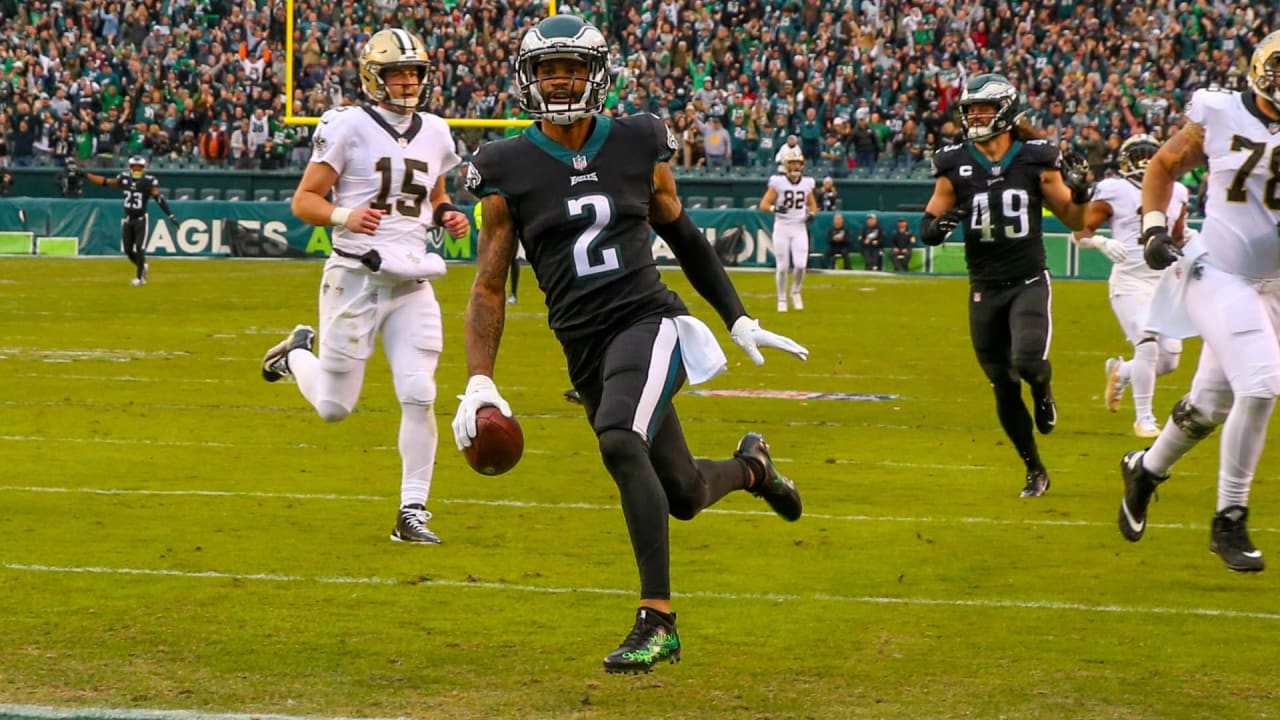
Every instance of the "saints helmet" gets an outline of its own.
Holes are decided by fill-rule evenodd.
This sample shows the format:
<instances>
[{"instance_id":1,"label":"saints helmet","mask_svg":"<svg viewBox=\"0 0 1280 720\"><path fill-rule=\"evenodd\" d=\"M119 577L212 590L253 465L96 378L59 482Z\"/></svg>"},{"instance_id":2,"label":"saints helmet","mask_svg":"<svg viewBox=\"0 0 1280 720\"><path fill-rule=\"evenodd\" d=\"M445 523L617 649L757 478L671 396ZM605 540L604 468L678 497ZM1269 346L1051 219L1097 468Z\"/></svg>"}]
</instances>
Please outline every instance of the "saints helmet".
<instances>
[{"instance_id":1,"label":"saints helmet","mask_svg":"<svg viewBox=\"0 0 1280 720\"><path fill-rule=\"evenodd\" d=\"M1280 108L1280 30L1271 33L1262 39L1253 52L1249 68L1250 85L1255 92Z\"/></svg>"},{"instance_id":2,"label":"saints helmet","mask_svg":"<svg viewBox=\"0 0 1280 720\"><path fill-rule=\"evenodd\" d=\"M1120 147L1118 153L1119 168L1122 176L1137 181L1141 181L1149 162L1159 149L1159 144L1153 136L1145 134L1138 134L1130 137Z\"/></svg>"},{"instance_id":3,"label":"saints helmet","mask_svg":"<svg viewBox=\"0 0 1280 720\"><path fill-rule=\"evenodd\" d=\"M1017 89L1004 76L996 74L983 74L974 77L966 85L958 102L962 122L967 139L979 142L986 141L1012 129L1019 112L1019 97ZM997 106L996 114L986 124L976 125L971 122L968 115L970 107L982 104L993 104Z\"/></svg>"},{"instance_id":4,"label":"saints helmet","mask_svg":"<svg viewBox=\"0 0 1280 720\"><path fill-rule=\"evenodd\" d=\"M416 109L424 102L427 89L426 81L429 67L429 55L421 39L409 31L398 28L382 29L371 36L361 51L358 65L362 88L368 98L377 103L383 102L403 108ZM383 71L395 67L413 67L418 69L419 85L418 93L413 98L395 98L390 94L383 76Z\"/></svg>"},{"instance_id":5,"label":"saints helmet","mask_svg":"<svg viewBox=\"0 0 1280 720\"><path fill-rule=\"evenodd\" d=\"M554 15L543 20L525 33L521 41L516 61L516 80L522 109L534 117L547 120L556 125L568 125L602 111L610 83L608 46L604 37L597 28L572 15ZM548 98L543 97L535 70L540 61L558 58L569 58L584 62L587 67L586 86L581 96L568 102L553 102Z\"/></svg>"},{"instance_id":6,"label":"saints helmet","mask_svg":"<svg viewBox=\"0 0 1280 720\"><path fill-rule=\"evenodd\" d=\"M131 175L135 178L141 178L145 172L147 164L147 159L140 155L134 155L128 159L127 164L130 170Z\"/></svg>"},{"instance_id":7,"label":"saints helmet","mask_svg":"<svg viewBox=\"0 0 1280 720\"><path fill-rule=\"evenodd\" d=\"M782 164L788 178L793 182L798 182L803 175L805 160L803 154L799 148L793 148L786 151L782 158Z\"/></svg>"}]
</instances>

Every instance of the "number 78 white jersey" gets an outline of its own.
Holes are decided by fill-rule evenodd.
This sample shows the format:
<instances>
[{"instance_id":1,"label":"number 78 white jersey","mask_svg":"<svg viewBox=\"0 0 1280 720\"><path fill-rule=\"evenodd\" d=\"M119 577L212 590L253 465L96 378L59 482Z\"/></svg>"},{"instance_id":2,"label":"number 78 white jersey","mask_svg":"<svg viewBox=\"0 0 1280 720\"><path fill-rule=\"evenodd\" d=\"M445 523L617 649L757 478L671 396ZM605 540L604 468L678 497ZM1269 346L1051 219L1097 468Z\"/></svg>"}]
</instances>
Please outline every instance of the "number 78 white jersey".
<instances>
[{"instance_id":1,"label":"number 78 white jersey","mask_svg":"<svg viewBox=\"0 0 1280 720\"><path fill-rule=\"evenodd\" d=\"M1229 272L1250 277L1280 277L1280 231L1276 228L1280 218L1280 122L1264 117L1252 94L1202 89L1194 92L1186 114L1188 120L1204 127L1204 152L1209 167L1206 218L1200 235L1213 265Z\"/></svg>"},{"instance_id":2,"label":"number 78 white jersey","mask_svg":"<svg viewBox=\"0 0 1280 720\"><path fill-rule=\"evenodd\" d=\"M448 125L438 116L422 112L401 116L369 106L335 108L323 114L312 139L313 150L311 161L328 164L339 174L334 189L334 205L352 208L379 207L386 213L375 236L357 234L343 228L334 228L334 244L349 252L362 252L371 248L398 245L419 249L424 246L427 227L433 224L433 209L428 198L438 179L460 163Z\"/></svg>"}]
</instances>

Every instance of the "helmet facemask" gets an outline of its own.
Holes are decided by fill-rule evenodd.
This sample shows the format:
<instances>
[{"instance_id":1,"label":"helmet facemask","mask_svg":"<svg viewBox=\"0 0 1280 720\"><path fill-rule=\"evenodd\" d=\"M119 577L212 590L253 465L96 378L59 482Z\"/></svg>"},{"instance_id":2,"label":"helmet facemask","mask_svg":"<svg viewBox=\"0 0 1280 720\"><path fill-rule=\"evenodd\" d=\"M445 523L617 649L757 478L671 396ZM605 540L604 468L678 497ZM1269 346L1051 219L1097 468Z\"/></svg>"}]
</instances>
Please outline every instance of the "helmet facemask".
<instances>
[{"instance_id":1,"label":"helmet facemask","mask_svg":"<svg viewBox=\"0 0 1280 720\"><path fill-rule=\"evenodd\" d=\"M128 165L132 178L141 178L145 174L146 164L147 164L145 158L139 156L135 156L128 159Z\"/></svg>"},{"instance_id":2,"label":"helmet facemask","mask_svg":"<svg viewBox=\"0 0 1280 720\"><path fill-rule=\"evenodd\" d=\"M426 100L429 63L427 51L421 40L415 35L405 30L396 28L382 30L374 34L362 49L359 61L359 71L362 88L368 98L377 103L385 103L399 109L412 111L421 107ZM415 68L418 82L417 92L406 98L391 92L384 75L390 68Z\"/></svg>"},{"instance_id":3,"label":"helmet facemask","mask_svg":"<svg viewBox=\"0 0 1280 720\"><path fill-rule=\"evenodd\" d=\"M977 142L984 142L1012 129L1018 112L1019 101L1017 91L1008 80L998 75L988 74L978 76L968 83L958 102L961 119L967 139ZM983 105L994 106L995 112L991 114L984 113L973 119L970 118L970 110ZM981 119L985 122L974 122Z\"/></svg>"},{"instance_id":4,"label":"helmet facemask","mask_svg":"<svg viewBox=\"0 0 1280 720\"><path fill-rule=\"evenodd\" d=\"M1119 168L1122 176L1133 181L1141 182L1150 161L1159 149L1159 145L1154 138L1148 135L1143 134L1134 136L1125 141L1119 151Z\"/></svg>"},{"instance_id":5,"label":"helmet facemask","mask_svg":"<svg viewBox=\"0 0 1280 720\"><path fill-rule=\"evenodd\" d=\"M535 117L559 125L568 125L591 116L603 109L610 83L607 44L599 30L572 16L558 15L543 21L527 32L522 40L516 63L516 80L522 109ZM585 65L585 73L547 75L539 77L537 70L541 62L557 60L575 60ZM551 97L551 82L571 80L570 95L562 98ZM584 83L582 93L573 92L579 82Z\"/></svg>"},{"instance_id":6,"label":"helmet facemask","mask_svg":"<svg viewBox=\"0 0 1280 720\"><path fill-rule=\"evenodd\" d=\"M785 163L787 177L793 182L798 182L803 176L805 162L803 157L792 157L787 159Z\"/></svg>"},{"instance_id":7,"label":"helmet facemask","mask_svg":"<svg viewBox=\"0 0 1280 720\"><path fill-rule=\"evenodd\" d=\"M1249 71L1250 85L1254 92L1268 100L1280 110L1280 31L1276 31L1265 37L1256 47L1251 60Z\"/></svg>"}]
</instances>

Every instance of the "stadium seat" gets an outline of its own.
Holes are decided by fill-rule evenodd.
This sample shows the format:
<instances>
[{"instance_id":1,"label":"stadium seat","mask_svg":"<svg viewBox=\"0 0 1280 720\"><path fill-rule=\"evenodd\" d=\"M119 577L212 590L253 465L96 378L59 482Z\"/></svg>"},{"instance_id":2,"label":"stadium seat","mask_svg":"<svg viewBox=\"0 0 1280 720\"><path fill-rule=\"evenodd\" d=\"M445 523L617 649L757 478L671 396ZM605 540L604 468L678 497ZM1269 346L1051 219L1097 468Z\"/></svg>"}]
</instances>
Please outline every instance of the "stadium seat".
<instances>
[{"instance_id":1,"label":"stadium seat","mask_svg":"<svg viewBox=\"0 0 1280 720\"><path fill-rule=\"evenodd\" d=\"M199 200L221 200L223 196L223 192L221 188L204 188L199 191L198 196Z\"/></svg>"},{"instance_id":2,"label":"stadium seat","mask_svg":"<svg viewBox=\"0 0 1280 720\"><path fill-rule=\"evenodd\" d=\"M708 199L704 196L691 196L693 195L685 197L683 203L685 207L689 208L704 209L708 207Z\"/></svg>"},{"instance_id":3,"label":"stadium seat","mask_svg":"<svg viewBox=\"0 0 1280 720\"><path fill-rule=\"evenodd\" d=\"M712 199L712 207L716 209L732 209L734 206L734 198L730 196L717 196Z\"/></svg>"},{"instance_id":4,"label":"stadium seat","mask_svg":"<svg viewBox=\"0 0 1280 720\"><path fill-rule=\"evenodd\" d=\"M256 201L264 201L271 202L276 200L276 194L274 190L264 188L255 190L253 194L253 199Z\"/></svg>"},{"instance_id":5,"label":"stadium seat","mask_svg":"<svg viewBox=\"0 0 1280 720\"><path fill-rule=\"evenodd\" d=\"M277 199L281 201L291 202L294 194L294 189L290 188L279 189L277 193Z\"/></svg>"},{"instance_id":6,"label":"stadium seat","mask_svg":"<svg viewBox=\"0 0 1280 720\"><path fill-rule=\"evenodd\" d=\"M184 187L178 187L173 190L172 200L193 200L196 196L196 192L194 188Z\"/></svg>"},{"instance_id":7,"label":"stadium seat","mask_svg":"<svg viewBox=\"0 0 1280 720\"><path fill-rule=\"evenodd\" d=\"M228 188L225 192L224 199L228 201L242 201L246 200L248 196L246 191L244 189L236 188Z\"/></svg>"}]
</instances>

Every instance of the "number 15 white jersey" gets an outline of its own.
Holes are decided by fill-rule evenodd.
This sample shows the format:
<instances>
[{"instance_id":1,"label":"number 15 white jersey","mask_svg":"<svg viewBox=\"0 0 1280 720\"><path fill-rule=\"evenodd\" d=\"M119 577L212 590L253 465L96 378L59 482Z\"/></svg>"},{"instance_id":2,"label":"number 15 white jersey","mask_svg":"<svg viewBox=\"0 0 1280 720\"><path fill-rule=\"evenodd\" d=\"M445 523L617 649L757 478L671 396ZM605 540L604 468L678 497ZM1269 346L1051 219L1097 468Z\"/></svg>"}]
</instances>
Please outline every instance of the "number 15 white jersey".
<instances>
[{"instance_id":1,"label":"number 15 white jersey","mask_svg":"<svg viewBox=\"0 0 1280 720\"><path fill-rule=\"evenodd\" d=\"M401 245L418 250L424 246L427 227L433 224L433 209L428 198L438 179L460 163L448 125L438 116L423 111L404 116L369 106L335 108L324 113L312 138L313 151L311 161L328 164L339 174L334 189L334 204L340 207L355 208L369 207L380 208L386 213L375 235L356 234L343 227L334 228L334 245L348 252L361 253L371 248Z\"/></svg>"}]
</instances>

